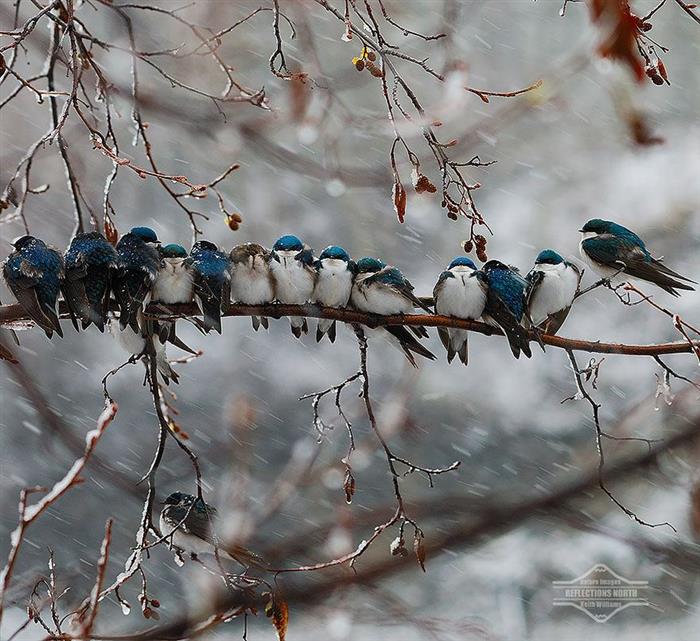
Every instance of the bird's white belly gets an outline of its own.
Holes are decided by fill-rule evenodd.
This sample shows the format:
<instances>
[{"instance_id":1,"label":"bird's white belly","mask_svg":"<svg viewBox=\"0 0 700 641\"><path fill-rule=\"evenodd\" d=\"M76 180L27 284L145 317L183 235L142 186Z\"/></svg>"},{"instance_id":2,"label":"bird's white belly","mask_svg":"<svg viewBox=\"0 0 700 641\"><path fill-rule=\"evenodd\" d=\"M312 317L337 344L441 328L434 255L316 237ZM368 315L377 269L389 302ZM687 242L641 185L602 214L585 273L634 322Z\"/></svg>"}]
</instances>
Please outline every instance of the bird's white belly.
<instances>
[{"instance_id":1,"label":"bird's white belly","mask_svg":"<svg viewBox=\"0 0 700 641\"><path fill-rule=\"evenodd\" d=\"M345 266L342 270L331 268L323 268L319 274L315 287L313 297L315 301L325 306L336 307L344 307L348 302L352 287L352 275Z\"/></svg>"},{"instance_id":2,"label":"bird's white belly","mask_svg":"<svg viewBox=\"0 0 700 641\"><path fill-rule=\"evenodd\" d=\"M538 325L545 321L547 317L571 306L578 286L578 276L573 269L569 268L558 271L545 271L545 276L534 294L530 303L529 313L534 324Z\"/></svg>"},{"instance_id":3,"label":"bird's white belly","mask_svg":"<svg viewBox=\"0 0 700 641\"><path fill-rule=\"evenodd\" d=\"M486 295L476 278L458 275L454 278L448 278L445 282L440 293L435 302L437 314L464 319L477 319L482 316L486 300Z\"/></svg>"},{"instance_id":4,"label":"bird's white belly","mask_svg":"<svg viewBox=\"0 0 700 641\"><path fill-rule=\"evenodd\" d=\"M233 270L231 283L232 297L234 301L249 305L255 305L267 303L272 301L274 297L274 293L272 284L269 273L265 270L252 269L238 266Z\"/></svg>"},{"instance_id":5,"label":"bird's white belly","mask_svg":"<svg viewBox=\"0 0 700 641\"><path fill-rule=\"evenodd\" d=\"M401 295L383 286L375 284L371 284L368 286L360 286L362 303L364 311L382 315L409 314L414 311L413 304L407 299Z\"/></svg>"},{"instance_id":6,"label":"bird's white belly","mask_svg":"<svg viewBox=\"0 0 700 641\"><path fill-rule=\"evenodd\" d=\"M274 281L275 297L279 302L290 304L302 304L307 302L311 298L314 287L314 275L293 259L288 259L282 258L280 263L274 262L271 266L271 270Z\"/></svg>"},{"instance_id":7,"label":"bird's white belly","mask_svg":"<svg viewBox=\"0 0 700 641\"><path fill-rule=\"evenodd\" d=\"M166 267L160 271L153 290L152 301L168 304L186 303L192 301L193 281L192 274L181 265L174 265L166 263Z\"/></svg>"},{"instance_id":8,"label":"bird's white belly","mask_svg":"<svg viewBox=\"0 0 700 641\"><path fill-rule=\"evenodd\" d=\"M173 546L181 549L189 553L200 554L214 554L215 550L214 546L200 538L193 535L182 532L178 527L173 533L173 526L160 518L160 524L161 535L165 536L168 535L167 542L172 541Z\"/></svg>"}]
</instances>

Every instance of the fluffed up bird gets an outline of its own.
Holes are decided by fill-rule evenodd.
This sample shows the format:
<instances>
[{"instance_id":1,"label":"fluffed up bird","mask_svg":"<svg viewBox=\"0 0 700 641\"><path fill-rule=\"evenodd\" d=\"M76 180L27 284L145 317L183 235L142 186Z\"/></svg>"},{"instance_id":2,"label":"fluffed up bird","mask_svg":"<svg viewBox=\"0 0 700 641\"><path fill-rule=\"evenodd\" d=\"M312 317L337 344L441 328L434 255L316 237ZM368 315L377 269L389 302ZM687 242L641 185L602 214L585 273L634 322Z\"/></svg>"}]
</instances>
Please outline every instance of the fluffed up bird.
<instances>
[{"instance_id":1,"label":"fluffed up bird","mask_svg":"<svg viewBox=\"0 0 700 641\"><path fill-rule=\"evenodd\" d=\"M695 291L688 283L698 284L696 282L677 273L665 266L660 259L653 258L642 240L632 231L614 222L600 219L591 219L580 230L583 236L579 246L582 257L595 271L606 279L623 273L628 276L652 283L675 296L679 295L676 289Z\"/></svg>"},{"instance_id":2,"label":"fluffed up bird","mask_svg":"<svg viewBox=\"0 0 700 641\"><path fill-rule=\"evenodd\" d=\"M188 255L184 247L178 244L167 244L160 249L161 261L159 272L152 293L152 302L159 302L167 305L191 303L193 297L193 290L194 278L191 268L186 262Z\"/></svg>"},{"instance_id":3,"label":"fluffed up bird","mask_svg":"<svg viewBox=\"0 0 700 641\"><path fill-rule=\"evenodd\" d=\"M250 305L260 305L270 303L274 300L274 292L270 268L270 251L261 245L254 243L244 243L236 246L230 251L231 269L231 295L234 302ZM256 332L261 324L266 330L269 325L268 317L253 316L250 319Z\"/></svg>"},{"instance_id":4,"label":"fluffed up bird","mask_svg":"<svg viewBox=\"0 0 700 641\"><path fill-rule=\"evenodd\" d=\"M547 334L555 335L568 315L578 289L582 274L581 270L574 264L564 259L557 253L549 248L540 252L535 261L535 265L525 277L528 284L526 292L526 303L527 315L533 326L542 330Z\"/></svg>"},{"instance_id":5,"label":"fluffed up bird","mask_svg":"<svg viewBox=\"0 0 700 641\"><path fill-rule=\"evenodd\" d=\"M116 250L101 233L95 231L76 234L64 256L65 266L65 275L62 284L62 291L77 330L77 319L82 319L82 328L85 329L92 323L103 333L107 316L113 275L117 266L118 254Z\"/></svg>"},{"instance_id":6,"label":"fluffed up bird","mask_svg":"<svg viewBox=\"0 0 700 641\"><path fill-rule=\"evenodd\" d=\"M276 300L281 303L300 305L307 303L312 297L315 283L316 273L313 265L314 261L312 250L297 237L292 235L286 235L279 238L273 246L270 265ZM308 333L308 325L305 317L289 316L292 333L299 339L302 333Z\"/></svg>"},{"instance_id":7,"label":"fluffed up bird","mask_svg":"<svg viewBox=\"0 0 700 641\"><path fill-rule=\"evenodd\" d=\"M475 320L481 317L485 307L488 287L485 274L479 270L471 259L465 256L455 257L446 270L441 273L433 292L436 314L462 319ZM449 364L457 354L464 365L468 365L468 331L462 329L438 327L439 336L447 352L447 359Z\"/></svg>"},{"instance_id":8,"label":"fluffed up bird","mask_svg":"<svg viewBox=\"0 0 700 641\"><path fill-rule=\"evenodd\" d=\"M321 253L315 264L317 274L313 297L314 302L327 307L343 308L348 304L352 289L355 266L348 253L342 248L338 246L328 246ZM316 339L319 343L326 333L332 344L336 337L336 321L331 319L319 319L317 327Z\"/></svg>"},{"instance_id":9,"label":"fluffed up bird","mask_svg":"<svg viewBox=\"0 0 700 641\"><path fill-rule=\"evenodd\" d=\"M56 309L56 305L64 272L64 261L59 251L46 245L42 240L27 235L16 239L13 244L14 250L3 263L3 276L8 286L26 313L37 325L41 327L50 339L55 331L59 336L63 335Z\"/></svg>"},{"instance_id":10,"label":"fluffed up bird","mask_svg":"<svg viewBox=\"0 0 700 641\"><path fill-rule=\"evenodd\" d=\"M208 241L204 240L195 243L186 262L194 274L194 292L199 300L203 315L203 325L206 333L213 329L221 335L221 313L230 305L230 292L231 278L229 257L218 249L217 245Z\"/></svg>"},{"instance_id":11,"label":"fluffed up bird","mask_svg":"<svg viewBox=\"0 0 700 641\"><path fill-rule=\"evenodd\" d=\"M529 343L528 333L521 323L525 310L525 294L527 283L514 269L496 260L490 260L481 268L486 276L488 287L487 299L483 315L484 320L488 323L501 328L508 340L512 352L516 359L520 356L521 350L529 359L532 355Z\"/></svg>"},{"instance_id":12,"label":"fluffed up bird","mask_svg":"<svg viewBox=\"0 0 700 641\"><path fill-rule=\"evenodd\" d=\"M188 255L184 247L178 244L167 244L160 249L161 261L157 279L154 285L150 301L154 304L170 305L191 303L193 299L194 278L191 267L186 262ZM168 341L191 353L196 353L177 337L175 329L176 322L159 320L153 325L163 343Z\"/></svg>"},{"instance_id":13,"label":"fluffed up bird","mask_svg":"<svg viewBox=\"0 0 700 641\"><path fill-rule=\"evenodd\" d=\"M207 554L215 555L217 551L246 567L254 566L266 570L265 562L258 555L239 545L228 546L218 538L215 529L218 519L217 510L195 496L182 492L174 492L164 500L159 522L161 534L170 545L193 555Z\"/></svg>"},{"instance_id":14,"label":"fluffed up bird","mask_svg":"<svg viewBox=\"0 0 700 641\"><path fill-rule=\"evenodd\" d=\"M385 315L411 314L416 306L431 312L431 310L413 295L413 287L396 267L389 266L379 259L368 257L357 260L355 277L351 294L351 302L356 309L369 313ZM364 331L382 335L401 350L412 365L417 368L414 353L433 361L436 357L413 336L406 326L387 326L375 329L365 329ZM420 338L428 337L427 332L423 326L413 327L409 329Z\"/></svg>"},{"instance_id":15,"label":"fluffed up bird","mask_svg":"<svg viewBox=\"0 0 700 641\"><path fill-rule=\"evenodd\" d=\"M120 319L119 323L122 330L128 325L138 335L143 330L139 326L139 315L150 300L151 292L158 275L160 264L160 257L158 249L159 242L156 233L148 227L134 227L128 233L121 237L116 246L118 255L116 268L113 279L113 290L120 309Z\"/></svg>"}]
</instances>

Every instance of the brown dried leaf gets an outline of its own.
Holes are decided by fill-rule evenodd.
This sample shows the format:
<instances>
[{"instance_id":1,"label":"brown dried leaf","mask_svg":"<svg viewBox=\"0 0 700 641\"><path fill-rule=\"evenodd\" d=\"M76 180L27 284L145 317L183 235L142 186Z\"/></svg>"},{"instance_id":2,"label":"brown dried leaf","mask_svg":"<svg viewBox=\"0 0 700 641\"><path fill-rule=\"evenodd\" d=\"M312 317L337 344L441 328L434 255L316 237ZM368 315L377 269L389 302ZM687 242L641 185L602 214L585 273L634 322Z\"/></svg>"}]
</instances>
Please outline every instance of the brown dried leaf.
<instances>
[{"instance_id":1,"label":"brown dried leaf","mask_svg":"<svg viewBox=\"0 0 700 641\"><path fill-rule=\"evenodd\" d=\"M108 242L113 245L117 243L119 236L118 232L111 219L108 215L105 218L104 224L105 236Z\"/></svg>"},{"instance_id":2,"label":"brown dried leaf","mask_svg":"<svg viewBox=\"0 0 700 641\"><path fill-rule=\"evenodd\" d=\"M395 211L399 222L403 224L405 217L406 209L407 195L405 190L401 183L397 180L394 184L392 190L392 198Z\"/></svg>"},{"instance_id":3,"label":"brown dried leaf","mask_svg":"<svg viewBox=\"0 0 700 641\"><path fill-rule=\"evenodd\" d=\"M345 475L343 486L346 498L346 501L349 505L351 502L355 492L355 480L352 474L350 469L348 468Z\"/></svg>"},{"instance_id":4,"label":"brown dried leaf","mask_svg":"<svg viewBox=\"0 0 700 641\"><path fill-rule=\"evenodd\" d=\"M279 641L285 641L289 618L289 611L288 604L282 595L280 589L270 593L266 593L271 597L265 607L265 615L270 618L276 630Z\"/></svg>"},{"instance_id":5,"label":"brown dried leaf","mask_svg":"<svg viewBox=\"0 0 700 641\"><path fill-rule=\"evenodd\" d=\"M599 45L598 52L601 57L619 60L630 68L638 82L642 80L645 72L637 45L637 37L640 33L639 21L638 17L632 14L627 0L591 0L589 4L592 20L599 28L602 35L602 40Z\"/></svg>"},{"instance_id":6,"label":"brown dried leaf","mask_svg":"<svg viewBox=\"0 0 700 641\"><path fill-rule=\"evenodd\" d=\"M413 544L414 546L414 552L423 572L426 572L425 564L426 554L423 542L424 536L420 533L415 531Z\"/></svg>"}]
</instances>

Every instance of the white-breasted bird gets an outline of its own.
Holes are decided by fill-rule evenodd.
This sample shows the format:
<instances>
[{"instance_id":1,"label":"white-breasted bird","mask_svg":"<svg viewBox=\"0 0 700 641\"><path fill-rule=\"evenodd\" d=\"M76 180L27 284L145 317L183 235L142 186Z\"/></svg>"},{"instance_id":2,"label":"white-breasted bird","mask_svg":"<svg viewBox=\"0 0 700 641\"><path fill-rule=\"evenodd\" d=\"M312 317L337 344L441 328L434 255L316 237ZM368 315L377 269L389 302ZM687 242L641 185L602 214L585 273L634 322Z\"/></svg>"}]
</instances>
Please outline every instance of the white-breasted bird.
<instances>
[{"instance_id":1,"label":"white-breasted bird","mask_svg":"<svg viewBox=\"0 0 700 641\"><path fill-rule=\"evenodd\" d=\"M332 245L324 248L315 264L317 274L313 297L313 301L323 306L341 308L345 307L349 302L352 289L355 266L348 253L341 247ZM331 319L318 319L316 339L319 343L326 333L329 339L333 343L336 337L336 321Z\"/></svg>"},{"instance_id":2,"label":"white-breasted bird","mask_svg":"<svg viewBox=\"0 0 700 641\"><path fill-rule=\"evenodd\" d=\"M248 305L258 305L270 303L274 300L274 291L270 268L271 255L269 250L257 243L244 243L235 246L230 252L231 266L231 295L233 302ZM269 325L267 317L251 316L251 322L256 332L261 324L266 330Z\"/></svg>"},{"instance_id":3,"label":"white-breasted bird","mask_svg":"<svg viewBox=\"0 0 700 641\"><path fill-rule=\"evenodd\" d=\"M462 319L473 320L479 319L483 313L486 302L488 286L485 275L479 270L471 259L465 256L455 257L446 270L442 272L435 286L433 293L436 314ZM439 336L447 352L447 359L449 364L457 354L464 365L468 365L468 331L463 329L438 327Z\"/></svg>"},{"instance_id":4,"label":"white-breasted bird","mask_svg":"<svg viewBox=\"0 0 700 641\"><path fill-rule=\"evenodd\" d=\"M413 286L396 267L389 266L379 259L368 257L357 260L355 277L351 294L351 303L358 310L370 313L384 315L412 314L417 306L431 313L431 310L413 294ZM401 350L412 365L417 368L414 353L432 360L436 359L435 355L422 345L415 337L424 338L429 335L423 326L406 326L394 325L374 329L364 328L366 335L381 335Z\"/></svg>"},{"instance_id":5,"label":"white-breasted bird","mask_svg":"<svg viewBox=\"0 0 700 641\"><path fill-rule=\"evenodd\" d=\"M270 268L274 286L275 298L280 303L300 305L307 303L312 297L315 283L316 273L313 264L314 260L311 248L305 246L298 237L291 235L286 235L279 238L273 246L271 257ZM308 333L308 325L305 317L289 316L292 333L299 339L302 333Z\"/></svg>"},{"instance_id":6,"label":"white-breasted bird","mask_svg":"<svg viewBox=\"0 0 700 641\"><path fill-rule=\"evenodd\" d=\"M554 335L562 325L568 315L578 289L582 274L578 266L568 261L551 249L547 249L540 252L535 261L535 265L527 275L525 280L529 283L526 292L526 315L534 327L539 328L547 334Z\"/></svg>"}]
</instances>

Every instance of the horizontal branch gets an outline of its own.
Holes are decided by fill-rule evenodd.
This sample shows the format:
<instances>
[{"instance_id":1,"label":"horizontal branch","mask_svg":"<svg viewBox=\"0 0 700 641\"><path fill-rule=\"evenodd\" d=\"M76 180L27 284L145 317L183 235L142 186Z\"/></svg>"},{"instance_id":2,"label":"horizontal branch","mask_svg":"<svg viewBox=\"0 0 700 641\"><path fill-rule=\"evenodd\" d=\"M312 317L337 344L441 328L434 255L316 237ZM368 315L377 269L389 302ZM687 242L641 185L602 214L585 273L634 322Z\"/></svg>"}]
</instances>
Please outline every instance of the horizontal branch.
<instances>
[{"instance_id":1,"label":"horizontal branch","mask_svg":"<svg viewBox=\"0 0 700 641\"><path fill-rule=\"evenodd\" d=\"M271 303L262 305L251 305L233 304L224 312L223 316L263 316L275 318L286 316L299 316L330 319L348 323L356 323L372 328L390 325L437 327L464 329L485 335L502 335L500 329L479 321L465 320L440 315L420 314L384 316L365 313L356 310L324 307L315 304L293 305ZM608 343L567 338L545 334L540 337L544 344L563 349L593 353L604 353L641 356L650 356L691 352L691 345L688 341L651 344L638 344ZM146 311L150 315L172 319L180 317L199 316L201 312L195 304L169 306L151 305ZM29 319L19 304L0 306L0 326ZM68 319L68 311L65 302L60 302L60 316ZM692 345L700 349L700 341L694 341ZM536 340L533 332L532 339Z\"/></svg>"}]
</instances>

